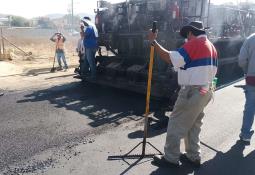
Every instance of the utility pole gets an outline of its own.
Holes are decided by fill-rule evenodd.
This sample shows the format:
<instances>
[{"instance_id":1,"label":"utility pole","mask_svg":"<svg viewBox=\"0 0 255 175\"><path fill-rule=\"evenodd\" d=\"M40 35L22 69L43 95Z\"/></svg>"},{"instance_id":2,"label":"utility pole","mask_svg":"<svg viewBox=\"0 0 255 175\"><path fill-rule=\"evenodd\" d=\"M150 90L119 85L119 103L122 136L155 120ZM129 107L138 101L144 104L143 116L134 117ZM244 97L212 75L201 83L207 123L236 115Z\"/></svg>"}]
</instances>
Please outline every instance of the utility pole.
<instances>
[{"instance_id":1,"label":"utility pole","mask_svg":"<svg viewBox=\"0 0 255 175\"><path fill-rule=\"evenodd\" d=\"M73 18L73 0L71 0L71 32L73 35L73 21L74 23Z\"/></svg>"},{"instance_id":2,"label":"utility pole","mask_svg":"<svg viewBox=\"0 0 255 175\"><path fill-rule=\"evenodd\" d=\"M5 54L5 50L4 41L2 28L1 27L1 32L2 44L2 48L3 52L1 53Z\"/></svg>"}]
</instances>

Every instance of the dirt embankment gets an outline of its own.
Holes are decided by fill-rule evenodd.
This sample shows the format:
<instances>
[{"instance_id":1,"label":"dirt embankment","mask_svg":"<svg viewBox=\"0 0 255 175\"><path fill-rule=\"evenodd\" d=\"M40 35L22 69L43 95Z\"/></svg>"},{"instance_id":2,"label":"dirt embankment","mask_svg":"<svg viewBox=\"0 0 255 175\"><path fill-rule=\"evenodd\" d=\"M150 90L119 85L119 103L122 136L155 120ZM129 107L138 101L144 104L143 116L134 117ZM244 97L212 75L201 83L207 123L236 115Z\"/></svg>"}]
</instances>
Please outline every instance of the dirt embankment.
<instances>
[{"instance_id":1,"label":"dirt embankment","mask_svg":"<svg viewBox=\"0 0 255 175\"><path fill-rule=\"evenodd\" d=\"M4 37L8 39L8 41L4 41L5 51L10 53L12 60L0 61L0 88L6 90L19 90L34 87L39 87L43 85L51 86L55 84L54 82L58 81L62 81L64 82L74 80L72 79L73 73L73 67L76 67L78 64L78 57L75 50L79 36L70 36L67 32L63 32L66 38L65 46L65 50L68 66L69 64L70 69L65 72L50 73L50 70L53 64L55 53L55 44L48 39L56 32L55 30L39 29L9 29L5 28L3 32ZM12 43L18 47L24 51L24 52L18 49L13 46ZM27 55L23 52L30 53L31 51L32 55ZM57 60L55 63L57 66Z\"/></svg>"}]
</instances>

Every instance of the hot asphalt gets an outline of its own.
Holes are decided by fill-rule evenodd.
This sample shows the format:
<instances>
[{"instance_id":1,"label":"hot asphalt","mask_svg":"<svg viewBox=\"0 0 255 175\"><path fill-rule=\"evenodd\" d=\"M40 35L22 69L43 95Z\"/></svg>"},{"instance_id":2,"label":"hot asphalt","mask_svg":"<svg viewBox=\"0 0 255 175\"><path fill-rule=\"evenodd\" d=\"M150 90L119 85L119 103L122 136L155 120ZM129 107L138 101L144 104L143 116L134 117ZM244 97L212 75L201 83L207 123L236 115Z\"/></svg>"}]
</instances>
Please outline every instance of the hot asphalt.
<instances>
[{"instance_id":1,"label":"hot asphalt","mask_svg":"<svg viewBox=\"0 0 255 175\"><path fill-rule=\"evenodd\" d=\"M83 84L77 81L64 84L60 84L53 87L19 91L7 91L0 99L0 173L5 174L88 174L99 175L131 174L140 175L144 174L159 175L170 174L221 175L250 175L255 174L254 164L255 160L254 141L249 145L245 145L237 140L241 124L244 101L244 96L242 90L243 81L216 91L214 98L205 111L206 115L201 136L202 146L202 165L199 170L187 164L183 164L180 169L159 168L151 164L151 158L139 160L108 160L108 156L121 155L126 153L142 140L143 134L143 115L145 103L144 96L125 91L102 87L97 85ZM163 151L166 129L157 127L156 131L152 125L149 129L149 141L160 150ZM157 113L159 102L152 102L151 110ZM148 144L147 148L149 153L156 153ZM133 153L140 154L142 149L138 147ZM172 111L166 111L167 116Z\"/></svg>"}]
</instances>

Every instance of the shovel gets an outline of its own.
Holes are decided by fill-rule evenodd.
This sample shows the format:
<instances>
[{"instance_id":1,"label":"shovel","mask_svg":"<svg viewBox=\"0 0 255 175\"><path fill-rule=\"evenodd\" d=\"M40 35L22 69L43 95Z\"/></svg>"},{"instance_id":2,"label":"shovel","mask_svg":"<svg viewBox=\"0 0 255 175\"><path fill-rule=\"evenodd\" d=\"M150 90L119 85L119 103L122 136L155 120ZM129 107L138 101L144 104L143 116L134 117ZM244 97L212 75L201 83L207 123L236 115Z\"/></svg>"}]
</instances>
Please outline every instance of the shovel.
<instances>
[{"instance_id":1,"label":"shovel","mask_svg":"<svg viewBox=\"0 0 255 175\"><path fill-rule=\"evenodd\" d=\"M55 64L56 52L56 51L55 52L53 64L53 66L50 71L52 73L54 73L56 70L55 66L54 68Z\"/></svg>"}]
</instances>

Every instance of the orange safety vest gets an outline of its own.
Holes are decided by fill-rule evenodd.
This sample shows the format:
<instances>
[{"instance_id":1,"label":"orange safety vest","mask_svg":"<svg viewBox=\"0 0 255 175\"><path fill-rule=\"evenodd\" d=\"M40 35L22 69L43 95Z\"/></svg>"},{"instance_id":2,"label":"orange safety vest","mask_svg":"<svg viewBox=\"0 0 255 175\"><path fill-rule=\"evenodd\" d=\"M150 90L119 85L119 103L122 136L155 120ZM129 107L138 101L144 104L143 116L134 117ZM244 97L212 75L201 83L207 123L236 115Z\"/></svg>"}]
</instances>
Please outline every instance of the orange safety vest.
<instances>
[{"instance_id":1,"label":"orange safety vest","mask_svg":"<svg viewBox=\"0 0 255 175\"><path fill-rule=\"evenodd\" d=\"M56 39L56 49L59 50L64 50L64 44L62 36L60 39Z\"/></svg>"}]
</instances>

